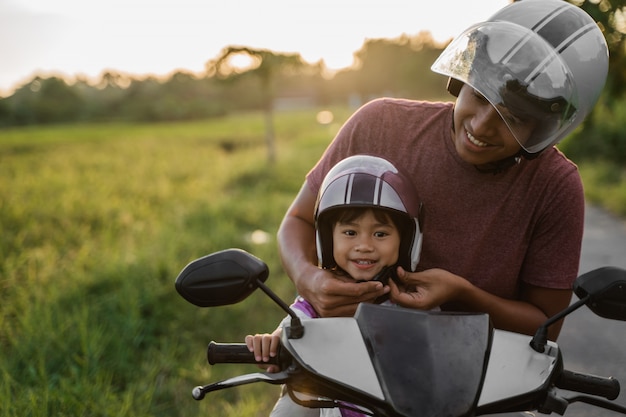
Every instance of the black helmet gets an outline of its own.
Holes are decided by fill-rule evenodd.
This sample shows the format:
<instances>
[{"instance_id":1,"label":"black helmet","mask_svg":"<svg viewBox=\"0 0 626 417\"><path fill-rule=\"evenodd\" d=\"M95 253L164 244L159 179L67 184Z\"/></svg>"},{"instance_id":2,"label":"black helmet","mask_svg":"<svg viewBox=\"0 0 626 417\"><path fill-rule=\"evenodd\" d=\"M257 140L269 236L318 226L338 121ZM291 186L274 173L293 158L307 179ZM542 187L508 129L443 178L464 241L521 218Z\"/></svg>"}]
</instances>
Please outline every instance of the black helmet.
<instances>
[{"instance_id":1,"label":"black helmet","mask_svg":"<svg viewBox=\"0 0 626 417\"><path fill-rule=\"evenodd\" d=\"M409 271L415 271L421 253L422 235L419 219L421 205L412 182L392 164L383 158L366 155L356 155L344 159L335 165L327 174L319 190L315 210L317 255L320 266L324 268L334 268L336 264L333 253L332 226L332 214L335 209L347 207L384 209L398 224L401 237L398 264Z\"/></svg>"}]
</instances>

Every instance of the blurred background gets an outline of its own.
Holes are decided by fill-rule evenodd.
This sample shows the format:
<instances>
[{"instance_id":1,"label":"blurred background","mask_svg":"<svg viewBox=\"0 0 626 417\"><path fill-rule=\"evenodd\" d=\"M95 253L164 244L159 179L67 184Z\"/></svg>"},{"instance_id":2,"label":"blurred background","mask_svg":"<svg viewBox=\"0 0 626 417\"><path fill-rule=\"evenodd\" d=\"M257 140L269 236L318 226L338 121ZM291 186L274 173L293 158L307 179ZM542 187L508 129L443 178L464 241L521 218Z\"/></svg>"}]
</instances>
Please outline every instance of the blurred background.
<instances>
[{"instance_id":1,"label":"blurred background","mask_svg":"<svg viewBox=\"0 0 626 417\"><path fill-rule=\"evenodd\" d=\"M174 290L174 278L190 260L231 246L245 249L267 262L272 273L267 283L287 301L294 297L294 286L281 268L274 236L284 213L311 168L347 117L365 101L382 96L451 101L445 89L446 79L431 72L430 66L449 40L472 23L483 20L509 2L501 0L430 2L331 0L289 2L285 0L224 2L152 0L0 0L0 319L0 416L266 416L277 398L277 386L249 386L212 395L199 404L191 398L191 388L244 372L256 372L256 366L208 366L205 351L208 341L242 341L245 334L272 331L284 313L259 292L240 305L204 310L186 303ZM626 218L625 51L625 0L586 0L574 2L592 15L604 31L611 52L608 84L590 118L558 146L579 166L588 202L618 219L605 228L618 231ZM610 362L618 377L625 377L623 363ZM566 324L567 336L581 332Z\"/></svg>"}]
</instances>

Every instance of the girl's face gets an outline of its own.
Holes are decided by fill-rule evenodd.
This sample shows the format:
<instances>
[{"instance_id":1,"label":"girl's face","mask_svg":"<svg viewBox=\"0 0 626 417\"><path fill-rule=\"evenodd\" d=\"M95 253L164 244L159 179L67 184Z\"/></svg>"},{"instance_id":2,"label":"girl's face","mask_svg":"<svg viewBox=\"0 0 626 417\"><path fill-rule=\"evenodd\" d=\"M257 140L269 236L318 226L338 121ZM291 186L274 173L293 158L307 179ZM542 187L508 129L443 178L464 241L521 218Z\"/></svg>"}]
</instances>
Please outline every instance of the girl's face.
<instances>
[{"instance_id":1,"label":"girl's face","mask_svg":"<svg viewBox=\"0 0 626 417\"><path fill-rule=\"evenodd\" d=\"M375 216L372 210L367 210L363 214L352 220L336 222L333 228L333 256L338 266L356 280L370 280L386 266L394 265L398 260L398 256L400 245L400 232L388 216ZM382 221L377 217L386 219Z\"/></svg>"},{"instance_id":2,"label":"girl's face","mask_svg":"<svg viewBox=\"0 0 626 417\"><path fill-rule=\"evenodd\" d=\"M463 160L473 165L480 166L498 161L514 155L520 151L521 147L499 114L487 99L469 85L464 85L461 89L455 106L454 117L454 127L453 138L457 152ZM523 140L532 134L533 124L532 120L522 120L510 114L507 121L516 126L516 131L521 132L519 140Z\"/></svg>"}]
</instances>

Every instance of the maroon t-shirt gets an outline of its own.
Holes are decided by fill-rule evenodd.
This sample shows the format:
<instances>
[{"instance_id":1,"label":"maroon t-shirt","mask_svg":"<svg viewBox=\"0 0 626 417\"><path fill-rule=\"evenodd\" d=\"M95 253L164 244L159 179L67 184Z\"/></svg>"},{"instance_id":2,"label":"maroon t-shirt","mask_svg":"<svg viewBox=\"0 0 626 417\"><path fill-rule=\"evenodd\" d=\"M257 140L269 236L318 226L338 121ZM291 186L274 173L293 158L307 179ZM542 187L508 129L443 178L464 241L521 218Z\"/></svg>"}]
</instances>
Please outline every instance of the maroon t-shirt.
<instances>
[{"instance_id":1,"label":"maroon t-shirt","mask_svg":"<svg viewBox=\"0 0 626 417\"><path fill-rule=\"evenodd\" d=\"M328 169L342 159L353 154L366 154L384 157L411 176L424 206L423 247L418 270L442 268L465 278L480 288L501 297L511 299L519 298L519 282L547 288L569 289L578 272L584 217L584 195L577 167L555 148L547 148L537 159L525 160L499 174L481 172L461 159L456 152L451 137L454 104L422 102L396 99L377 99L365 105L347 121L315 167L307 175L308 186L316 194Z\"/></svg>"}]
</instances>

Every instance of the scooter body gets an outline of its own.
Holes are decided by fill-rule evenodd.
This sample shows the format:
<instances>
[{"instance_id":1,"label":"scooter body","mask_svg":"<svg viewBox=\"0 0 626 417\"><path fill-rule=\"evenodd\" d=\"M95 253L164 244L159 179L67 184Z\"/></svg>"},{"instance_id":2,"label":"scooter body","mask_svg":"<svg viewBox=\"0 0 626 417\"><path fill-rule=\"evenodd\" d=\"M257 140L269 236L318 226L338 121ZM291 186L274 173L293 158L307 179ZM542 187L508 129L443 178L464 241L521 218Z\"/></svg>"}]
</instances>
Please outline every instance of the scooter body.
<instances>
[{"instance_id":1,"label":"scooter body","mask_svg":"<svg viewBox=\"0 0 626 417\"><path fill-rule=\"evenodd\" d=\"M530 347L530 336L492 329L487 314L461 314L416 311L397 307L361 304L354 318L311 319L303 322L306 330L302 338L290 339L283 333L282 345L299 363L306 364L307 372L334 382L328 392L321 392L319 385L288 383L288 388L297 399L299 392L338 396L336 391L347 391L340 399L347 402L353 401L392 415L419 416L457 416L472 415L473 410L498 411L534 408L533 394L545 388L560 359L558 346L551 342L546 353L538 353Z\"/></svg>"},{"instance_id":2,"label":"scooter body","mask_svg":"<svg viewBox=\"0 0 626 417\"><path fill-rule=\"evenodd\" d=\"M564 369L562 356L558 344L547 340L547 327L581 306L586 305L599 316L626 321L626 271L616 268L602 268L578 277L574 290L581 300L547 321L534 337L493 329L488 314L420 311L390 305L360 304L354 317L301 319L264 284L270 272L261 260L239 249L229 249L199 259L187 265L176 279L176 289L187 300L198 306L211 307L239 302L259 287L292 317L282 333L280 356L275 361L281 365L281 373L258 372L229 379L193 389L193 397L200 400L209 392L256 382L284 384L293 400L304 406L319 408L343 407L378 416L461 417L530 411L564 414L570 402L582 401L626 415L626 408L612 402L620 394L619 382L612 378L578 374ZM218 344L211 342L207 354L209 363L256 363L244 344Z\"/></svg>"}]
</instances>

